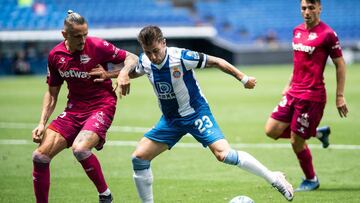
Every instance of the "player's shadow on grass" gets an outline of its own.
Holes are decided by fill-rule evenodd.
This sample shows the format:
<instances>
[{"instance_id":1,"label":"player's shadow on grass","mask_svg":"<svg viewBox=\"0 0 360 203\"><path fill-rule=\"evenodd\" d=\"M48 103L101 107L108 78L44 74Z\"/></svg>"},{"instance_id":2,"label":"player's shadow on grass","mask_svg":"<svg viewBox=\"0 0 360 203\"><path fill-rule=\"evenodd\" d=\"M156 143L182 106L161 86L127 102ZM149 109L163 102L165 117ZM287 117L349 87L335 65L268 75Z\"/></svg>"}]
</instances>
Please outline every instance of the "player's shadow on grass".
<instances>
[{"instance_id":1,"label":"player's shadow on grass","mask_svg":"<svg viewBox=\"0 0 360 203\"><path fill-rule=\"evenodd\" d=\"M320 188L316 191L330 192L334 191L334 192L338 191L337 192L343 191L347 192L345 191L359 191L360 193L360 187L340 187L336 188Z\"/></svg>"}]
</instances>

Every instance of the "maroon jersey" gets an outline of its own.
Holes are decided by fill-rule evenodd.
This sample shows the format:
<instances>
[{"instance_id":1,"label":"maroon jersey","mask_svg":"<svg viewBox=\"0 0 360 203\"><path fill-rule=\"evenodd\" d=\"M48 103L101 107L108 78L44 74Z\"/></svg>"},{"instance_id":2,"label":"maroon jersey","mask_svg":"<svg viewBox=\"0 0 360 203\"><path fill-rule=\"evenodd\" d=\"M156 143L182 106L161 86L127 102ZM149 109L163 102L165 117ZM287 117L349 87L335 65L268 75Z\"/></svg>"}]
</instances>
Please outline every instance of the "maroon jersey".
<instances>
[{"instance_id":1,"label":"maroon jersey","mask_svg":"<svg viewBox=\"0 0 360 203\"><path fill-rule=\"evenodd\" d=\"M58 86L62 84L64 80L67 82L69 93L68 95L69 103L73 104L76 103L84 107L82 104L86 105L84 111L91 106L95 106L100 102L104 102L116 99L116 95L112 90L112 81L109 79L100 83L93 82L94 78L90 77L89 74L90 70L94 68L97 64L101 64L107 71L107 63L120 63L124 61L126 57L126 51L119 49L112 44L104 40L93 37L87 37L84 50L71 53L66 49L65 42L61 42L51 50L48 59L48 71L47 82L49 86Z\"/></svg>"},{"instance_id":2,"label":"maroon jersey","mask_svg":"<svg viewBox=\"0 0 360 203\"><path fill-rule=\"evenodd\" d=\"M328 56L332 58L342 57L342 53L339 41L337 35L329 26L322 22L309 30L305 28L304 24L301 24L293 29L293 38L292 45L294 52L294 67L291 87L288 93L294 97L317 102L326 102L326 93L323 74Z\"/></svg>"}]
</instances>

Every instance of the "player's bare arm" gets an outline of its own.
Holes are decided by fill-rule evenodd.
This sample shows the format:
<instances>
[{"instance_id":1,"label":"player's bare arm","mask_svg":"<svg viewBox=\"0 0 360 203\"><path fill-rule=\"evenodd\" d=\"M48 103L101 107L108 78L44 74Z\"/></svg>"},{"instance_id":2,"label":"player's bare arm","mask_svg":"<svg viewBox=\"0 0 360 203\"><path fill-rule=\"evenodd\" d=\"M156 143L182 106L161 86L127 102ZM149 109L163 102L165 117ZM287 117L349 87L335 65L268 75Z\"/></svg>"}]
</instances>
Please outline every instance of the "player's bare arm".
<instances>
[{"instance_id":1,"label":"player's bare arm","mask_svg":"<svg viewBox=\"0 0 360 203\"><path fill-rule=\"evenodd\" d=\"M102 65L99 64L89 72L89 75L93 77L95 77L94 82L102 82L107 79L116 78L117 78L120 72L120 70L133 70L137 64L138 58L136 55L126 51L126 57L124 62L119 64L114 64L114 66L113 70L106 71L102 66Z\"/></svg>"},{"instance_id":2,"label":"player's bare arm","mask_svg":"<svg viewBox=\"0 0 360 203\"><path fill-rule=\"evenodd\" d=\"M38 143L40 143L42 139L43 135L45 131L45 126L47 122L54 110L56 106L58 95L60 91L61 87L62 86L49 86L48 90L45 94L43 100L43 104L41 116L38 126L32 131L32 134L33 142Z\"/></svg>"},{"instance_id":3,"label":"player's bare arm","mask_svg":"<svg viewBox=\"0 0 360 203\"><path fill-rule=\"evenodd\" d=\"M206 66L209 67L215 67L223 71L224 72L233 76L245 85L243 86L248 89L252 89L255 87L256 83L256 78L248 76L242 72L225 60L221 58L208 55L207 63Z\"/></svg>"},{"instance_id":4,"label":"player's bare arm","mask_svg":"<svg viewBox=\"0 0 360 203\"><path fill-rule=\"evenodd\" d=\"M126 58L124 62L124 67L123 67L118 75L116 83L117 83L117 86L119 86L119 96L125 96L129 94L130 92L130 78L129 73L134 72L135 69L138 64L138 57L135 55L129 52L126 52Z\"/></svg>"},{"instance_id":5,"label":"player's bare arm","mask_svg":"<svg viewBox=\"0 0 360 203\"><path fill-rule=\"evenodd\" d=\"M116 67L114 70L108 71L105 70L102 65L98 64L95 68L92 69L89 73L90 76L95 77L94 82L103 82L104 80L117 77L120 71L120 69L116 69Z\"/></svg>"},{"instance_id":6,"label":"player's bare arm","mask_svg":"<svg viewBox=\"0 0 360 203\"><path fill-rule=\"evenodd\" d=\"M336 78L337 82L336 95L336 106L338 110L340 117L346 117L348 112L348 108L347 107L344 93L346 76L346 65L344 60L343 57L340 57L332 59L336 67Z\"/></svg>"},{"instance_id":7,"label":"player's bare arm","mask_svg":"<svg viewBox=\"0 0 360 203\"><path fill-rule=\"evenodd\" d=\"M129 73L133 72L136 67L138 63L138 58L135 54L128 52L126 52L126 57L124 62L120 64L114 64L114 69L110 71L107 71L99 64L93 69L90 71L89 75L95 77L94 82L102 82L107 79L113 78L117 78L114 89L115 91L119 86L120 92L119 97L124 96L130 93L130 78Z\"/></svg>"}]
</instances>

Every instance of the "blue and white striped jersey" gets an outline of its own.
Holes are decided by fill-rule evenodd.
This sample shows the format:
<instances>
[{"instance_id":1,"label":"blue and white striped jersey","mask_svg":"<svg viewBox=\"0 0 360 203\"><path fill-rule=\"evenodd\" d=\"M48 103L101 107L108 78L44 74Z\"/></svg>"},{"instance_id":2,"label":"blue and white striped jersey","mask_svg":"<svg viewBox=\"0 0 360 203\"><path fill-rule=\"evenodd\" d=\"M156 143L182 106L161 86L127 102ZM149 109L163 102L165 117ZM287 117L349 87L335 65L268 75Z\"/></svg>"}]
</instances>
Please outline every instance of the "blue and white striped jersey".
<instances>
[{"instance_id":1,"label":"blue and white striped jersey","mask_svg":"<svg viewBox=\"0 0 360 203\"><path fill-rule=\"evenodd\" d=\"M153 87L155 94L157 95L160 108L163 114L167 118L180 118L191 114L197 111L202 106L208 106L206 99L202 93L199 85L195 77L195 73L192 69L199 68L204 68L207 60L207 55L189 50L173 47L167 47L165 60L160 64L152 64L148 57L144 54L141 55L139 59L139 64L135 72L142 74L147 74L149 80Z\"/></svg>"}]
</instances>

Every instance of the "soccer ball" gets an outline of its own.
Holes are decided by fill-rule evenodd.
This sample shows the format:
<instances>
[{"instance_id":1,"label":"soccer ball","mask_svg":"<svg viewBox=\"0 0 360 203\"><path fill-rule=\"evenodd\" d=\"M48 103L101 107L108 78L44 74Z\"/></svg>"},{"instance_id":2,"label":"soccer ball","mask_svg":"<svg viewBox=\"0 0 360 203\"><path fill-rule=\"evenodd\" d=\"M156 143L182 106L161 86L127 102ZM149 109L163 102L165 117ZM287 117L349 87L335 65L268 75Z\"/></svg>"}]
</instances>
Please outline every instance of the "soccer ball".
<instances>
[{"instance_id":1,"label":"soccer ball","mask_svg":"<svg viewBox=\"0 0 360 203\"><path fill-rule=\"evenodd\" d=\"M254 200L253 201L250 197L242 195L241 196L237 196L230 200L229 203L255 203Z\"/></svg>"}]
</instances>

